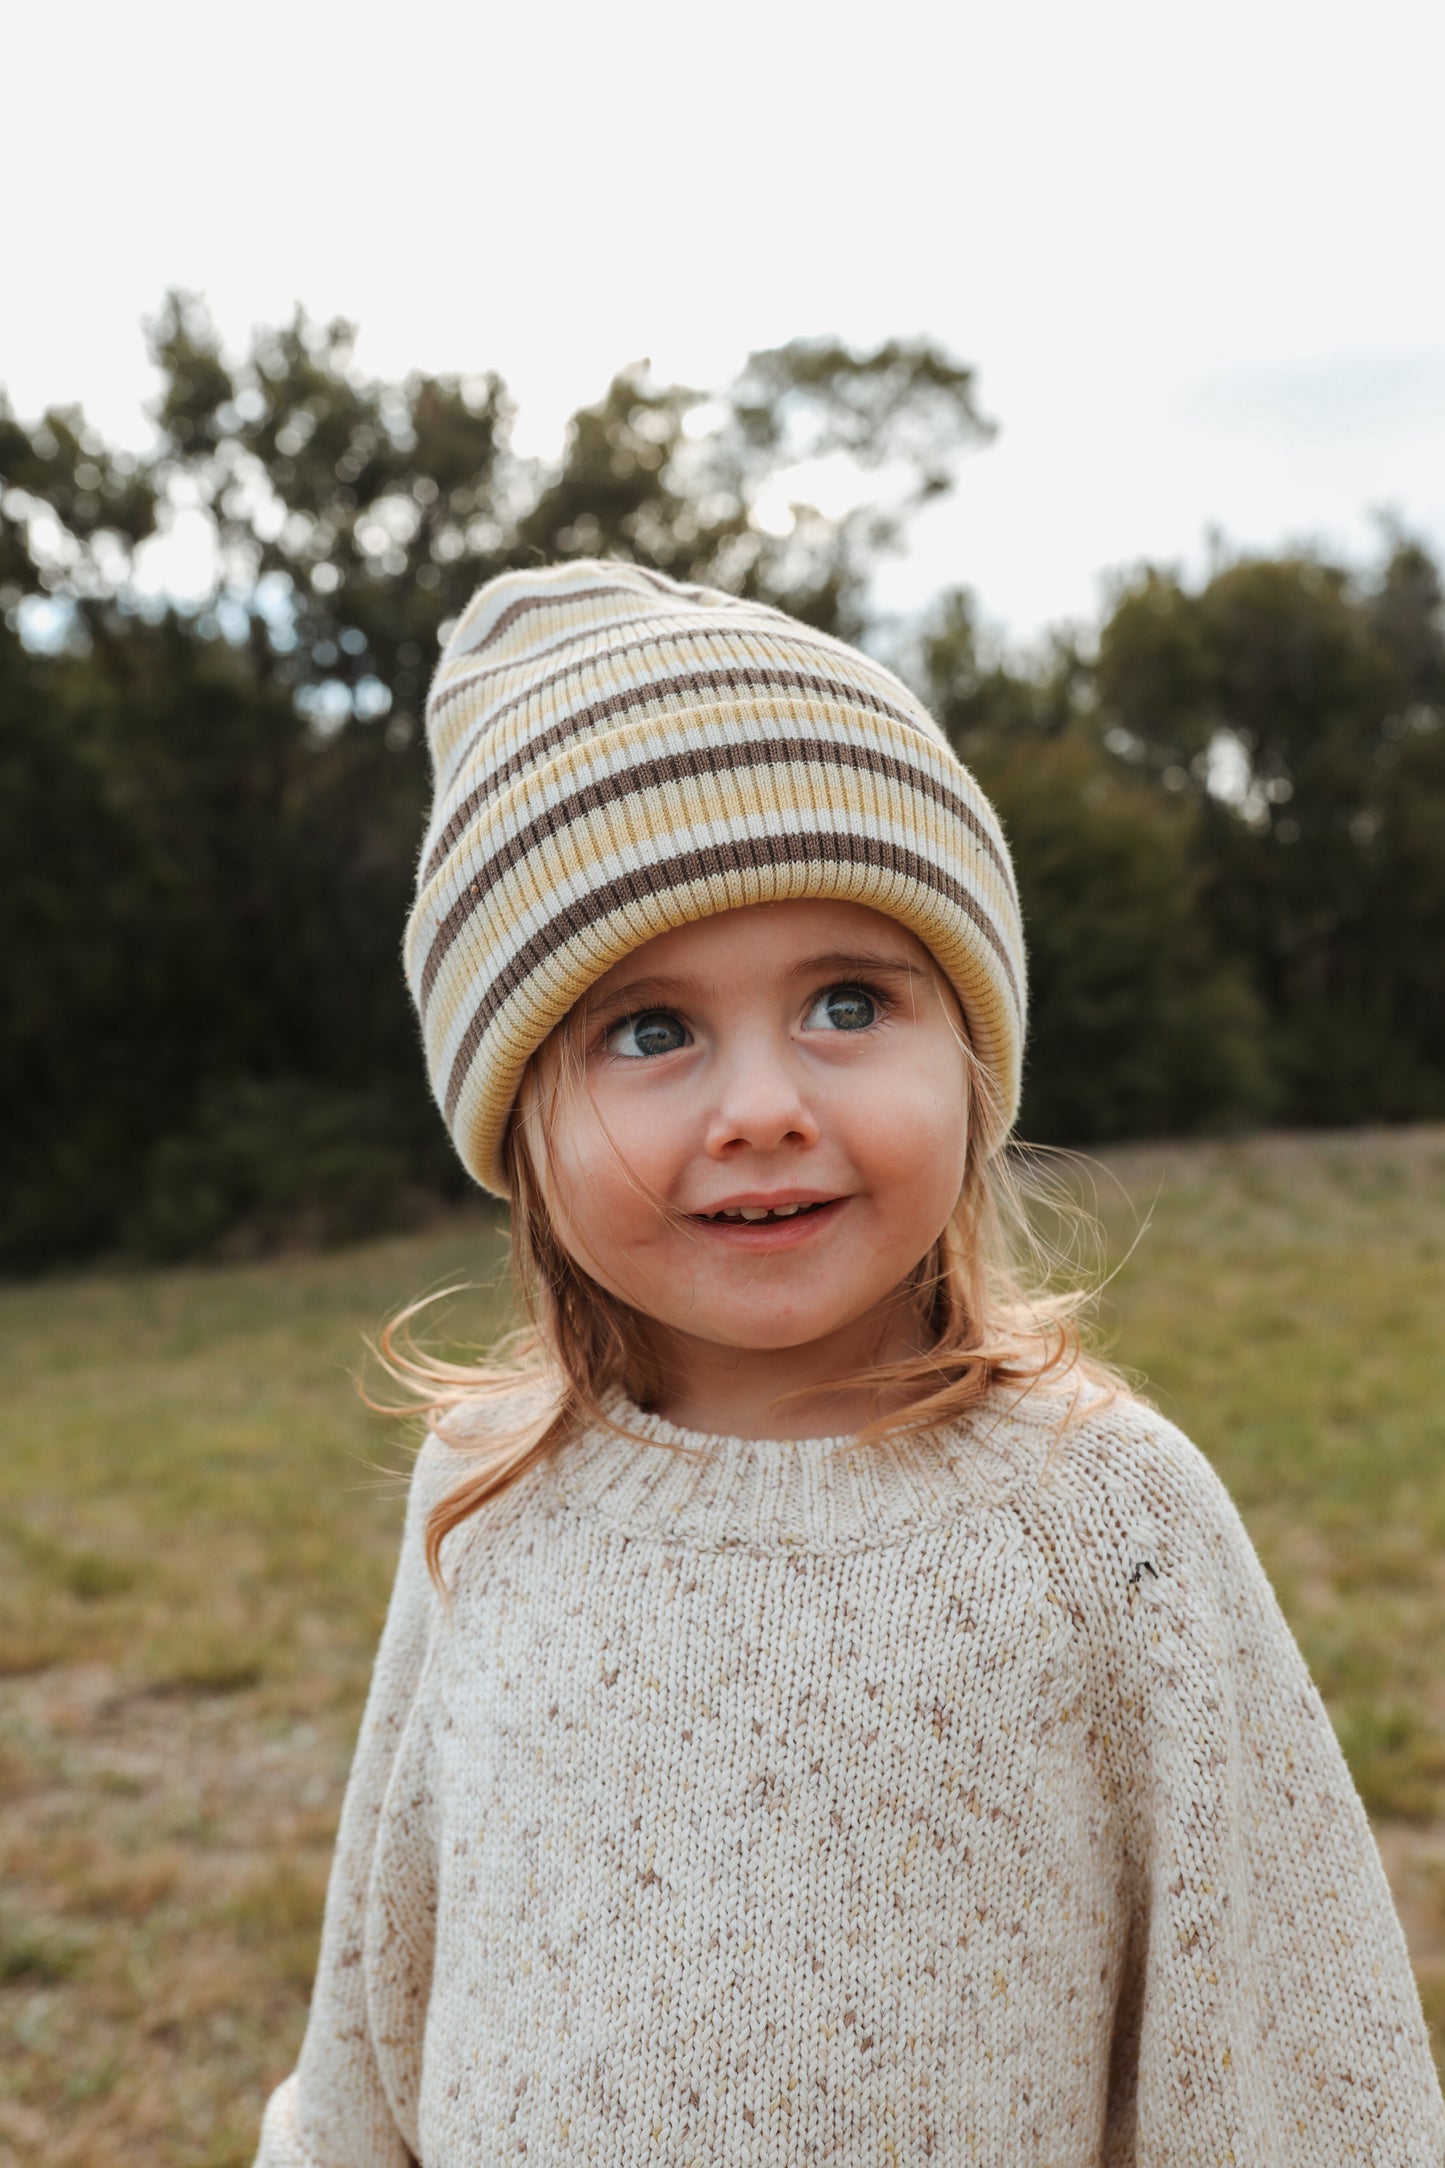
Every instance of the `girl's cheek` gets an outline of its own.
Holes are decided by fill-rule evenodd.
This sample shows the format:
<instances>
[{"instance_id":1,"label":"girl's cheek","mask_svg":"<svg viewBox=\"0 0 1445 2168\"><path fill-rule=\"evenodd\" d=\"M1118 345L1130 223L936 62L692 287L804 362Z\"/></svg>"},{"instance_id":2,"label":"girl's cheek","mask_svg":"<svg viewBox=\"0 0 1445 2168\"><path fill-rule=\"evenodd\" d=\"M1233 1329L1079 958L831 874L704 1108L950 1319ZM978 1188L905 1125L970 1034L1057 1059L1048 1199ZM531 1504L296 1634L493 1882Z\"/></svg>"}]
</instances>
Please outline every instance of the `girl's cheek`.
<instances>
[{"instance_id":1,"label":"girl's cheek","mask_svg":"<svg viewBox=\"0 0 1445 2168\"><path fill-rule=\"evenodd\" d=\"M632 1080L623 1079L623 1088L598 1095L599 1110L607 1132L630 1170L651 1186L665 1189L672 1170L686 1160L692 1144L695 1126L696 1100L682 1093L624 1087ZM614 1171L618 1171L616 1154L609 1154Z\"/></svg>"},{"instance_id":2,"label":"girl's cheek","mask_svg":"<svg viewBox=\"0 0 1445 2168\"><path fill-rule=\"evenodd\" d=\"M866 1183L886 1212L911 1222L918 1217L928 1223L928 1241L937 1231L933 1223L947 1218L957 1200L965 1172L966 1134L958 1118L928 1119L937 1109L895 1109L885 1134L876 1135L860 1148L859 1158Z\"/></svg>"},{"instance_id":3,"label":"girl's cheek","mask_svg":"<svg viewBox=\"0 0 1445 2168\"><path fill-rule=\"evenodd\" d=\"M967 1130L967 1093L957 1060L942 1058L897 1065L886 1075L869 1079L867 1088L853 1095L845 1113L860 1150L880 1164L891 1163L904 1170L917 1159L935 1156L939 1150L962 1152Z\"/></svg>"},{"instance_id":4,"label":"girl's cheek","mask_svg":"<svg viewBox=\"0 0 1445 2168\"><path fill-rule=\"evenodd\" d=\"M599 1258L608 1255L621 1259L629 1249L656 1237L661 1224L654 1199L670 1200L677 1186L679 1157L669 1146L661 1124L636 1106L600 1105L597 1120L572 1137L569 1151L558 1156L559 1183L568 1201L570 1217Z\"/></svg>"}]
</instances>

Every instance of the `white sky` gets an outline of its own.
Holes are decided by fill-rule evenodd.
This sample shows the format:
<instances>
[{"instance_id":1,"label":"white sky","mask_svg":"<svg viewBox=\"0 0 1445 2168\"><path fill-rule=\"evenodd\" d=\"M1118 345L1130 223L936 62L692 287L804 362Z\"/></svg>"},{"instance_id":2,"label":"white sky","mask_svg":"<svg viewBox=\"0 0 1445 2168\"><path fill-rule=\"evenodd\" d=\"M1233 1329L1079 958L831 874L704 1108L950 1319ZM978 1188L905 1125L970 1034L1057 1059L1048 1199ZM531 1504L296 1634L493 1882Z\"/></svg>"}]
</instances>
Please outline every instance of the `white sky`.
<instances>
[{"instance_id":1,"label":"white sky","mask_svg":"<svg viewBox=\"0 0 1445 2168\"><path fill-rule=\"evenodd\" d=\"M978 367L981 402L1002 427L877 592L901 610L947 583L973 586L987 616L1021 638L1058 617L1092 615L1108 571L1147 556L1199 565L1211 525L1240 545L1310 538L1358 553L1371 545L1370 510L1388 506L1445 550L1445 360L1440 93L1445 76L1445 9L1438 0L1193 0L1174 8L1155 0L891 0L883 6L575 0L501 7L254 0L244 11L158 3L40 9L7 20L9 207L0 292L0 376L21 414L77 398L111 436L139 444L152 383L138 323L172 283L204 291L228 338L305 306L360 322L359 363L375 372L500 369L520 402L524 449L554 446L565 418L629 359L702 386L724 382L750 349L825 331L859 343L926 332Z\"/></svg>"}]
</instances>

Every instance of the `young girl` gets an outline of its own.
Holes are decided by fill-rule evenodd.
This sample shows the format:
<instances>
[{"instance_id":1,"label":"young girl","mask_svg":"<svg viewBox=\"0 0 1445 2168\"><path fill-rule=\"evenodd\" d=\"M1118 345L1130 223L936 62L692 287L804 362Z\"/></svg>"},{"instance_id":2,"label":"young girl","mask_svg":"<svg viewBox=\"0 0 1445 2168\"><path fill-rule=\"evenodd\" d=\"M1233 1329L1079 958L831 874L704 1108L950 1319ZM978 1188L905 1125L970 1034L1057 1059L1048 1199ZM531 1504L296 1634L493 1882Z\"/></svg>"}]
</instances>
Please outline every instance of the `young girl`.
<instances>
[{"instance_id":1,"label":"young girl","mask_svg":"<svg viewBox=\"0 0 1445 2168\"><path fill-rule=\"evenodd\" d=\"M1037 2164L1037 2168L1441 2168L1445 2122L1409 1964L1367 1824L1324 1712L1235 1510L1197 1449L1078 1349L1068 1301L1031 1295L1014 1267L1019 1219L1002 1152L1016 1108L1025 1022L1024 944L1009 858L995 814L912 695L877 663L769 609L618 563L584 562L502 577L479 592L448 644L428 706L437 793L406 950L435 1092L467 1168L513 1204L515 1250L537 1325L511 1363L475 1373L406 1359L436 1420L415 1472L401 1561L343 1815L301 2062L266 2111L263 2168L477 2168L478 2163Z\"/></svg>"}]
</instances>

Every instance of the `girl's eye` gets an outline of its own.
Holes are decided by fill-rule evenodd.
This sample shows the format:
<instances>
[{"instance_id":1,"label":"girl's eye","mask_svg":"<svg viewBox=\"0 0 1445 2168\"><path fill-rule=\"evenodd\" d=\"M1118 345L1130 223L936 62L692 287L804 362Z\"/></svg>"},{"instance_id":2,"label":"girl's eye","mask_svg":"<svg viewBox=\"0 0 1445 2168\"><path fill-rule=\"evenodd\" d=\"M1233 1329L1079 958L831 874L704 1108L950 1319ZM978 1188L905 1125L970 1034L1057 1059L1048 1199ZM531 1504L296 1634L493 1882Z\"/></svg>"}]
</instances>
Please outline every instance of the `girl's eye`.
<instances>
[{"instance_id":1,"label":"girl's eye","mask_svg":"<svg viewBox=\"0 0 1445 2168\"><path fill-rule=\"evenodd\" d=\"M880 1013L880 1004L867 988L859 986L845 985L828 989L817 997L809 1011L806 1021L808 1027L846 1031L864 1030L876 1022Z\"/></svg>"},{"instance_id":2,"label":"girl's eye","mask_svg":"<svg viewBox=\"0 0 1445 2168\"><path fill-rule=\"evenodd\" d=\"M663 1011L649 1011L623 1020L607 1033L605 1043L611 1053L629 1058L645 1058L677 1050L688 1043L687 1031L676 1015Z\"/></svg>"}]
</instances>

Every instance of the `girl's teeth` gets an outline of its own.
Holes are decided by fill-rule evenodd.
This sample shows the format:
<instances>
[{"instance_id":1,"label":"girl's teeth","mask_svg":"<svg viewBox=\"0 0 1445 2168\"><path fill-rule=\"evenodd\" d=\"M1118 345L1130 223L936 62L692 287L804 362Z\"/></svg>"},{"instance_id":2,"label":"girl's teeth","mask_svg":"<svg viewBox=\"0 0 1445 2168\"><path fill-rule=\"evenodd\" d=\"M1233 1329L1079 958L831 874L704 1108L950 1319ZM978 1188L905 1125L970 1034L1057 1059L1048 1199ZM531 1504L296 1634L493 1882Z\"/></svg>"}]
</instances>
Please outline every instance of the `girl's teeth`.
<instances>
[{"instance_id":1,"label":"girl's teeth","mask_svg":"<svg viewBox=\"0 0 1445 2168\"><path fill-rule=\"evenodd\" d=\"M801 1205L796 1204L775 1208L747 1207L725 1211L713 1216L728 1221L738 1221L755 1222L773 1218L781 1219L793 1216L806 1208Z\"/></svg>"}]
</instances>

